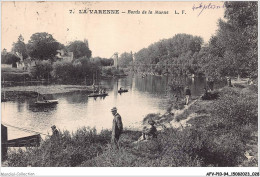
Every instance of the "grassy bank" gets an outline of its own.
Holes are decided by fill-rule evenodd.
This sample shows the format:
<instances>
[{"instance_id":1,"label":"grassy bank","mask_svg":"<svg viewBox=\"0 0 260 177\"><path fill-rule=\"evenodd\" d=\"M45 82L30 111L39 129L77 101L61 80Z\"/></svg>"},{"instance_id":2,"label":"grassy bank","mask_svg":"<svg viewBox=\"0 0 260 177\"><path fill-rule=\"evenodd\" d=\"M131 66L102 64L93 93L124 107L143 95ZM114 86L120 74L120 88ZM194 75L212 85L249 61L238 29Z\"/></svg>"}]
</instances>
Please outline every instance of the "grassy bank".
<instances>
[{"instance_id":1,"label":"grassy bank","mask_svg":"<svg viewBox=\"0 0 260 177\"><path fill-rule=\"evenodd\" d=\"M21 150L15 151L9 151L8 166L25 166L29 165L36 166L96 166L100 167L113 166L123 166L132 167L136 166L153 167L161 167L170 166L174 167L215 166L223 167L240 166L257 166L257 113L257 86L253 86L241 85L236 87L224 88L218 91L219 98L211 100L203 100L199 99L177 116L169 114L163 116L150 114L145 120L147 120L152 117L158 121L157 126L165 123L169 124L179 122L190 117L186 123L191 125L178 128L166 126L158 133L158 138L151 141L136 142L141 135L141 132L135 131L125 130L120 139L120 149L116 150L110 147L110 142L111 132L107 130L103 131L98 135L94 129L82 128L71 134L68 132L61 132L61 138L53 143L51 139L44 140L39 148L28 148L26 152ZM164 120L160 119L164 116Z\"/></svg>"},{"instance_id":2,"label":"grassy bank","mask_svg":"<svg viewBox=\"0 0 260 177\"><path fill-rule=\"evenodd\" d=\"M30 78L30 76L28 71L25 71L21 69L13 68L6 68L2 67L1 70L1 77L5 79L4 80L8 82L8 81L17 82L23 82L25 80L29 80Z\"/></svg>"}]
</instances>

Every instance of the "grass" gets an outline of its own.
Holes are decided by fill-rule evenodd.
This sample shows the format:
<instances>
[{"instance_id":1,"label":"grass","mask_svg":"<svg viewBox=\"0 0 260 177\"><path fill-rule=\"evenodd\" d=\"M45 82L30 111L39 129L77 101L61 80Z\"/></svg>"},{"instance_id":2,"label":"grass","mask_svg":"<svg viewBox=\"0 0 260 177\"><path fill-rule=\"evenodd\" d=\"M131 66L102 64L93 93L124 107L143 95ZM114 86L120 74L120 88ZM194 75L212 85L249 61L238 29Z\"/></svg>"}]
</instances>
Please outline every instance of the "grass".
<instances>
[{"instance_id":1,"label":"grass","mask_svg":"<svg viewBox=\"0 0 260 177\"><path fill-rule=\"evenodd\" d=\"M2 76L0 77L4 78L5 81L9 81L22 82L25 80L28 80L30 78L29 73L28 71L25 71L21 69L13 68L9 68L1 67L1 74Z\"/></svg>"},{"instance_id":2,"label":"grass","mask_svg":"<svg viewBox=\"0 0 260 177\"><path fill-rule=\"evenodd\" d=\"M137 142L138 138L141 136L141 132L135 131L125 130L120 139L120 149L111 148L110 143L111 132L107 130L103 131L98 135L94 129L81 128L72 134L66 131L61 133L61 138L53 144L51 139L46 139L39 148L29 148L25 151L20 150L9 152L8 166L26 166L30 164L33 166L69 166L92 167L164 167L168 166L175 167L225 167L248 166L257 166L257 120L258 116L257 107L257 89L253 87L245 87L240 87L224 88L219 91L219 98L215 100L199 100L188 108L183 114L178 116L178 119L182 120L186 118L191 114L196 113L196 116L188 121L192 126L181 129L165 128L158 133L158 138L154 140ZM144 125L150 119L159 120L162 116L158 114L149 114L144 120ZM253 160L247 160L245 156L245 152L251 152L254 156Z\"/></svg>"}]
</instances>

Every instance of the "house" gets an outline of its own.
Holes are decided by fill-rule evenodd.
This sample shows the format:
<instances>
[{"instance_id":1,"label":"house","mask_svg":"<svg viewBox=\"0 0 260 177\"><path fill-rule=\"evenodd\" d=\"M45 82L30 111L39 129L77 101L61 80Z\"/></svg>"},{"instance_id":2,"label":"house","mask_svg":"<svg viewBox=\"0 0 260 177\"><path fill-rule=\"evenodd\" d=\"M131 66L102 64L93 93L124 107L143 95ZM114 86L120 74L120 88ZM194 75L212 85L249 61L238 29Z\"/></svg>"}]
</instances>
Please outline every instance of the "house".
<instances>
[{"instance_id":1,"label":"house","mask_svg":"<svg viewBox=\"0 0 260 177\"><path fill-rule=\"evenodd\" d=\"M57 54L56 57L62 61L72 62L74 55L73 57L73 52L67 52L63 49L59 50L57 50Z\"/></svg>"}]
</instances>

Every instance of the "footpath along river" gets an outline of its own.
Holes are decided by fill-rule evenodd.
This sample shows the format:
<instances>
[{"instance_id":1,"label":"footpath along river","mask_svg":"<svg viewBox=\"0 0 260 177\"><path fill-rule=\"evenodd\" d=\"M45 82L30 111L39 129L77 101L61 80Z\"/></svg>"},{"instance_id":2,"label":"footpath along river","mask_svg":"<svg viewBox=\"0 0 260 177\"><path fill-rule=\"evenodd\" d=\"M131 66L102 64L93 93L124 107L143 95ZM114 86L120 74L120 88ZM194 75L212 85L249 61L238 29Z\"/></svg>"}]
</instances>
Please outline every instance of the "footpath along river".
<instances>
[{"instance_id":1,"label":"footpath along river","mask_svg":"<svg viewBox=\"0 0 260 177\"><path fill-rule=\"evenodd\" d=\"M150 113L165 113L169 99L173 93L169 88L167 82L169 79L159 76L148 76L144 78L138 75L132 76L132 75L125 78L104 80L100 82L101 86L108 88L108 96L103 98L96 98L87 97L88 93L81 92L59 93L45 95L50 98L56 99L60 102L56 106L49 108L36 108L32 105L36 100L35 98L22 101L14 100L15 101L2 102L2 121L6 124L46 134L51 133L51 126L56 125L58 129L63 130L75 131L83 126L96 128L98 132L104 129L111 129L113 116L109 110L113 107L117 107L119 113L122 117L124 128L139 128L144 117ZM205 86L205 78L197 78L193 79L189 78L178 78L184 83L190 86L191 90L193 96L201 95ZM8 127L8 140L34 134L33 132L26 132L12 127ZM116 91L121 87L129 90L128 92L120 94ZM216 88L221 86L219 85L215 85ZM26 90L25 86L22 90ZM45 86L50 87L56 87L54 86Z\"/></svg>"}]
</instances>

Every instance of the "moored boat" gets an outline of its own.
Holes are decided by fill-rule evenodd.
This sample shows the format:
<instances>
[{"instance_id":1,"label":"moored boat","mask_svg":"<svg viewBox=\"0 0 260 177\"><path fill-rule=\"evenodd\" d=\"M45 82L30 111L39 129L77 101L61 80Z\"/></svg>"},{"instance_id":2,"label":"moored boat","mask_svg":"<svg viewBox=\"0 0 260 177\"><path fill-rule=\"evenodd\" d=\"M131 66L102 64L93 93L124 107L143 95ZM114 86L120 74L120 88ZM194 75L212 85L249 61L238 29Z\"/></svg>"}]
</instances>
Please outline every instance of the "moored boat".
<instances>
[{"instance_id":1,"label":"moored boat","mask_svg":"<svg viewBox=\"0 0 260 177\"><path fill-rule=\"evenodd\" d=\"M121 89L117 91L119 92L117 93L128 92L128 89Z\"/></svg>"},{"instance_id":2,"label":"moored boat","mask_svg":"<svg viewBox=\"0 0 260 177\"><path fill-rule=\"evenodd\" d=\"M42 101L36 101L35 104L37 105L44 106L47 105L45 106L49 105L53 105L58 104L58 100L44 100Z\"/></svg>"},{"instance_id":3,"label":"moored boat","mask_svg":"<svg viewBox=\"0 0 260 177\"><path fill-rule=\"evenodd\" d=\"M87 96L89 97L101 97L108 96L108 93L91 93L91 94Z\"/></svg>"}]
</instances>

